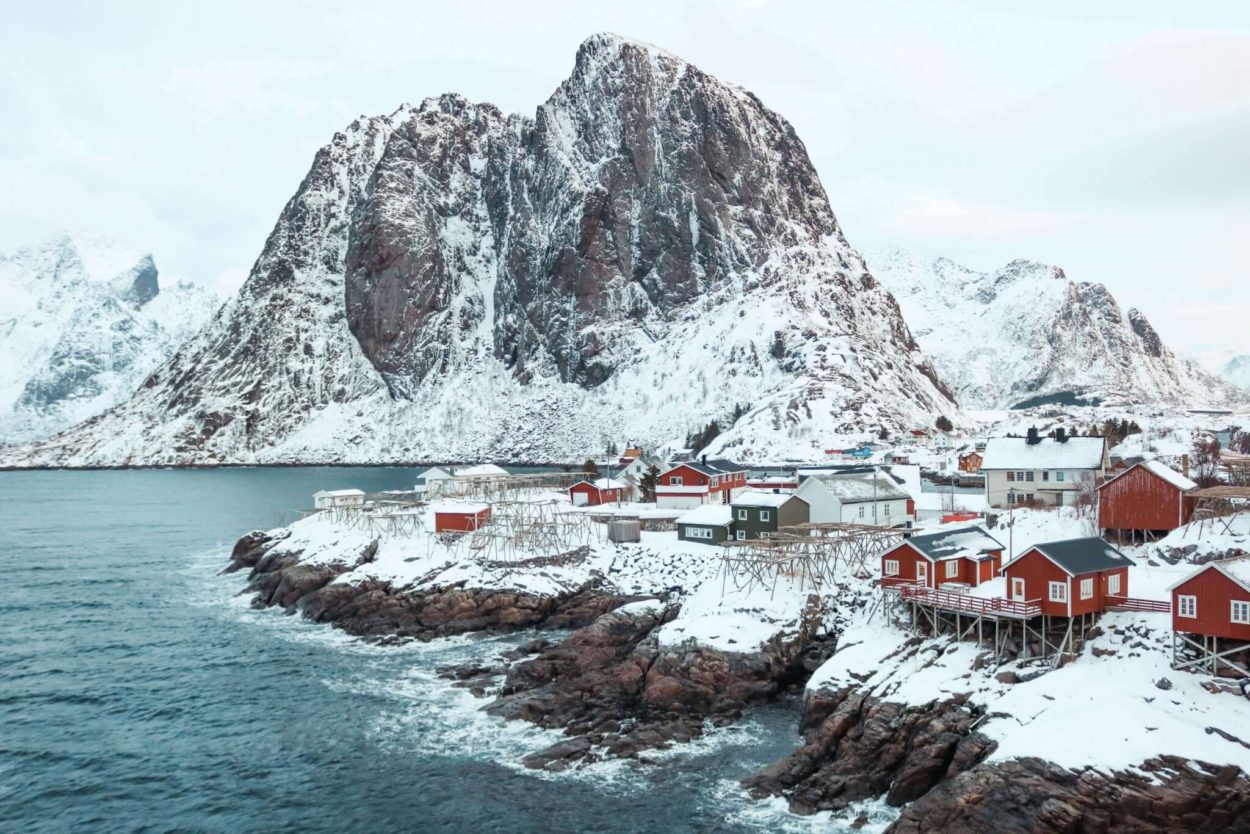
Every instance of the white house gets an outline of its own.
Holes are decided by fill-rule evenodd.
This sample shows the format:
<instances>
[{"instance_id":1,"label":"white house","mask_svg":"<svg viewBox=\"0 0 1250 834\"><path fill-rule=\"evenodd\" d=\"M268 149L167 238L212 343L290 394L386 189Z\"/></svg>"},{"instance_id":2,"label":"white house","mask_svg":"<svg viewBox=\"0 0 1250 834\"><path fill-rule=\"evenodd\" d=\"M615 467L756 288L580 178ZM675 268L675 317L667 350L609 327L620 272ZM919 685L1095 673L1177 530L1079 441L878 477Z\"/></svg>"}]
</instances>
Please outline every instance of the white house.
<instances>
[{"instance_id":1,"label":"white house","mask_svg":"<svg viewBox=\"0 0 1250 834\"><path fill-rule=\"evenodd\" d=\"M914 506L911 496L890 479L870 473L838 476L818 475L805 478L793 494L806 500L810 508L810 522L815 523L850 523L890 527L909 526L914 519Z\"/></svg>"},{"instance_id":2,"label":"white house","mask_svg":"<svg viewBox=\"0 0 1250 834\"><path fill-rule=\"evenodd\" d=\"M347 507L362 507L365 499L365 493L359 489L342 489L338 490L322 490L313 494L315 509L322 510Z\"/></svg>"},{"instance_id":3,"label":"white house","mask_svg":"<svg viewBox=\"0 0 1250 834\"><path fill-rule=\"evenodd\" d=\"M985 477L986 503L993 508L1015 503L1038 502L1056 505L1068 504L1083 482L1102 482L1109 464L1105 438L1070 436L1060 429L1052 436L1039 436L1036 429L1030 428L1026 437L993 438L988 441L980 469Z\"/></svg>"},{"instance_id":4,"label":"white house","mask_svg":"<svg viewBox=\"0 0 1250 834\"><path fill-rule=\"evenodd\" d=\"M416 486L416 492L424 492L427 498L442 494L452 494L456 492L457 482L462 484L470 480L506 476L510 473L495 464L480 464L463 467L431 467L418 475L419 482Z\"/></svg>"}]
</instances>

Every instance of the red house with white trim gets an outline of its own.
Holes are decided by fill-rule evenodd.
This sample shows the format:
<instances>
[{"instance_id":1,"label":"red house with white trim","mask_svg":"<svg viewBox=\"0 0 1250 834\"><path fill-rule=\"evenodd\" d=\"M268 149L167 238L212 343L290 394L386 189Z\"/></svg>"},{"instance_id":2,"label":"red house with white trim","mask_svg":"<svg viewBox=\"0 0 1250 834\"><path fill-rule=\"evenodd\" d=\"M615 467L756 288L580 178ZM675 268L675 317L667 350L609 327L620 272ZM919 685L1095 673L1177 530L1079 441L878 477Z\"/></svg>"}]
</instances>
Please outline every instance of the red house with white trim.
<instances>
[{"instance_id":1,"label":"red house with white trim","mask_svg":"<svg viewBox=\"0 0 1250 834\"><path fill-rule=\"evenodd\" d=\"M729 504L737 493L746 488L747 470L728 460L709 460L705 457L699 461L691 461L678 464L660 474L656 488L656 507L682 509L699 507L704 504Z\"/></svg>"},{"instance_id":2,"label":"red house with white trim","mask_svg":"<svg viewBox=\"0 0 1250 834\"><path fill-rule=\"evenodd\" d=\"M1176 632L1250 642L1250 560L1236 559L1225 562L1208 563L1171 587L1173 628Z\"/></svg>"},{"instance_id":3,"label":"red house with white trim","mask_svg":"<svg viewBox=\"0 0 1250 834\"><path fill-rule=\"evenodd\" d=\"M607 478L600 478L593 481L584 480L576 483L569 488L570 501L575 506L598 506L604 504L617 503L621 501L627 485L623 482Z\"/></svg>"},{"instance_id":4,"label":"red house with white trim","mask_svg":"<svg viewBox=\"0 0 1250 834\"><path fill-rule=\"evenodd\" d=\"M886 587L901 584L913 584L928 588L937 588L944 585L974 587L997 576L1004 546L978 526L963 526L922 535L913 535L899 544L883 552L881 556L882 585Z\"/></svg>"},{"instance_id":5,"label":"red house with white trim","mask_svg":"<svg viewBox=\"0 0 1250 834\"><path fill-rule=\"evenodd\" d=\"M462 505L449 505L435 510L435 533L461 533L474 531L489 523L491 519L491 506L483 504L466 504Z\"/></svg>"},{"instance_id":6,"label":"red house with white trim","mask_svg":"<svg viewBox=\"0 0 1250 834\"><path fill-rule=\"evenodd\" d=\"M1136 463L1098 486L1099 508L1099 528L1105 531L1171 531L1187 523L1194 509L1195 501L1188 495L1198 484L1155 459Z\"/></svg>"},{"instance_id":7,"label":"red house with white trim","mask_svg":"<svg viewBox=\"0 0 1250 834\"><path fill-rule=\"evenodd\" d=\"M1090 613L1101 613L1114 603L1108 599L1128 597L1128 568L1134 564L1112 545L1097 536L1037 544L1003 565L1001 571L1005 578L1008 599L1021 602L1036 602L1045 616L1072 617Z\"/></svg>"}]
</instances>

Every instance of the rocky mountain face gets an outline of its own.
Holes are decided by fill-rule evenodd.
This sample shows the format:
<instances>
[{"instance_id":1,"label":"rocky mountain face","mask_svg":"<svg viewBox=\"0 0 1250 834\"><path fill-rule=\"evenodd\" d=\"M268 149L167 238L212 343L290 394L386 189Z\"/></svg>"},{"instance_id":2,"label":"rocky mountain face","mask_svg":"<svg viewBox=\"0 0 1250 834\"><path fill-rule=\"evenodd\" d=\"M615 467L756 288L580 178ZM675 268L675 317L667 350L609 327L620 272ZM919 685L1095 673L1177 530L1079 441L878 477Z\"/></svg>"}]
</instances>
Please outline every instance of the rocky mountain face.
<instances>
[{"instance_id":1,"label":"rocky mountain face","mask_svg":"<svg viewBox=\"0 0 1250 834\"><path fill-rule=\"evenodd\" d=\"M981 273L942 258L931 261L896 248L868 256L871 270L895 296L916 338L964 408L985 409L1047 404L1159 404L1187 406L1245 400L1243 393L1171 351L1139 310L1123 311L1103 284L1072 282L1060 268L1017 259L992 273Z\"/></svg>"},{"instance_id":2,"label":"rocky mountain face","mask_svg":"<svg viewBox=\"0 0 1250 834\"><path fill-rule=\"evenodd\" d=\"M1205 352L1196 357L1196 361L1210 373L1243 390L1250 391L1250 348L1242 347L1229 347Z\"/></svg>"},{"instance_id":3,"label":"rocky mountain face","mask_svg":"<svg viewBox=\"0 0 1250 834\"><path fill-rule=\"evenodd\" d=\"M878 429L925 425L956 408L914 342L895 303L845 240L802 143L788 123L753 97L658 49L602 34L581 45L571 75L531 119L448 95L355 122L319 151L307 176L283 211L241 292L194 341L146 380L135 398L96 420L3 460L10 464L370 461L478 458L571 459L626 435L653 447L681 445L687 434L714 419L729 428L711 451L753 459L811 452Z\"/></svg>"},{"instance_id":4,"label":"rocky mountain face","mask_svg":"<svg viewBox=\"0 0 1250 834\"><path fill-rule=\"evenodd\" d=\"M117 242L88 236L63 234L7 257L0 255L0 356L0 443L17 443L44 437L101 412L128 398L152 370L167 360L209 318L218 301L208 292L187 282L162 290L153 258Z\"/></svg>"}]
</instances>

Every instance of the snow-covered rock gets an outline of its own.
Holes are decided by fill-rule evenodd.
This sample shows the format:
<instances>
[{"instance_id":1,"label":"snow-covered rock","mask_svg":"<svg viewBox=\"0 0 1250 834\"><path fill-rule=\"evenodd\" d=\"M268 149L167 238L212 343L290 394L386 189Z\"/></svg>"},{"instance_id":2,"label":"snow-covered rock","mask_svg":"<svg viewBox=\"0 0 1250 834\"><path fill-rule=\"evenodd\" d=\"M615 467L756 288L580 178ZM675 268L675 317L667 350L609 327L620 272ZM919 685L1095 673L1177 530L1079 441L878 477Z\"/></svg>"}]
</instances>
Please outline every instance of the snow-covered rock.
<instances>
[{"instance_id":1,"label":"snow-covered rock","mask_svg":"<svg viewBox=\"0 0 1250 834\"><path fill-rule=\"evenodd\" d=\"M1242 389L1250 391L1250 347L1241 346L1222 348L1201 353L1196 358L1199 364L1209 372Z\"/></svg>"},{"instance_id":2,"label":"snow-covered rock","mask_svg":"<svg viewBox=\"0 0 1250 834\"><path fill-rule=\"evenodd\" d=\"M649 447L682 446L687 434L716 418L726 430L712 451L751 460L819 454L822 449L877 432L924 425L957 409L914 342L891 295L879 285L844 238L804 147L791 126L752 95L651 46L600 34L580 46L572 74L529 119L449 94L381 116L360 118L318 152L309 172L282 214L240 293L207 328L130 400L92 424L3 459L17 465L245 462L360 462L470 458L573 459L625 435Z\"/></svg>"},{"instance_id":3,"label":"snow-covered rock","mask_svg":"<svg viewBox=\"0 0 1250 834\"><path fill-rule=\"evenodd\" d=\"M162 289L153 257L117 241L81 234L59 234L39 245L0 258L0 405L0 443L17 443L44 437L101 412L128 398L151 371L167 360L207 320L219 302L208 291L185 281Z\"/></svg>"},{"instance_id":4,"label":"snow-covered rock","mask_svg":"<svg viewBox=\"0 0 1250 834\"><path fill-rule=\"evenodd\" d=\"M1123 311L1103 284L1070 281L1061 268L1019 259L991 273L978 272L943 258L932 261L893 247L867 257L872 272L894 294L915 337L965 409L1009 408L1050 403L1157 404L1187 406L1244 401L1246 395L1169 350L1144 316L1136 308Z\"/></svg>"}]
</instances>

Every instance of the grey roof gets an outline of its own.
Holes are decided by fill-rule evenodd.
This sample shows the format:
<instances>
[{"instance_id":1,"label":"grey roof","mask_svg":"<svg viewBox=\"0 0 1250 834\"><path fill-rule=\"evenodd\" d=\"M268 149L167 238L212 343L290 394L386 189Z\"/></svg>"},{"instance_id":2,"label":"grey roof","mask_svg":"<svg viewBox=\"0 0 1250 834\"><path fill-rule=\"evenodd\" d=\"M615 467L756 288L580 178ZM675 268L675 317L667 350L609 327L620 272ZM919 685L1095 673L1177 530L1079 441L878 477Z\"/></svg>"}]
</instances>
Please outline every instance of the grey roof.
<instances>
[{"instance_id":1,"label":"grey roof","mask_svg":"<svg viewBox=\"0 0 1250 834\"><path fill-rule=\"evenodd\" d=\"M709 476L718 476L724 474L745 471L745 468L731 461L724 459L713 459L705 461L687 461L675 464L670 468L676 468L680 466L688 466Z\"/></svg>"},{"instance_id":2,"label":"grey roof","mask_svg":"<svg viewBox=\"0 0 1250 834\"><path fill-rule=\"evenodd\" d=\"M978 525L973 525L921 535L912 535L905 542L935 561L947 558L973 558L996 551L1002 551L1005 547Z\"/></svg>"},{"instance_id":3,"label":"grey roof","mask_svg":"<svg viewBox=\"0 0 1250 834\"><path fill-rule=\"evenodd\" d=\"M1072 576L1121 567L1134 566L1133 562L1126 557L1117 549L1101 538L1097 537L1086 537L1038 544L1028 550L1038 549ZM1018 562L1023 553L1007 564Z\"/></svg>"},{"instance_id":4,"label":"grey roof","mask_svg":"<svg viewBox=\"0 0 1250 834\"><path fill-rule=\"evenodd\" d=\"M906 499L912 497L885 478L852 478L832 476L813 476L813 479L819 482L843 504Z\"/></svg>"}]
</instances>

